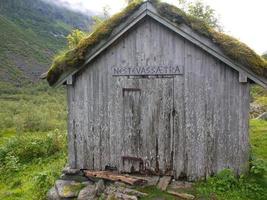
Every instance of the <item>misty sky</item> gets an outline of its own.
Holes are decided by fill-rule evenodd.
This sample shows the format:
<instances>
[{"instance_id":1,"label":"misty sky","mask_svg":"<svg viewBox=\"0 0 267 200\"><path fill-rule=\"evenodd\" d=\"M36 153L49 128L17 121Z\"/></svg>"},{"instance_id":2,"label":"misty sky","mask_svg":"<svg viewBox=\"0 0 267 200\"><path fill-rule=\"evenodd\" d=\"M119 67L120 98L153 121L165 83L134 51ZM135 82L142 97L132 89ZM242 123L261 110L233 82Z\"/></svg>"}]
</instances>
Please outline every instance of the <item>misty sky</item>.
<instances>
[{"instance_id":1,"label":"misty sky","mask_svg":"<svg viewBox=\"0 0 267 200\"><path fill-rule=\"evenodd\" d=\"M254 49L257 53L261 54L265 51L267 51L267 0L202 0L215 9L219 16L222 24L226 33L234 36L247 44ZM70 5L77 10L84 11L88 9L97 12L101 12L104 6L110 6L110 12L113 13L117 12L125 6L125 0L61 0L56 0L59 1L65 1ZM169 3L173 3L175 4L178 0L163 0Z\"/></svg>"}]
</instances>

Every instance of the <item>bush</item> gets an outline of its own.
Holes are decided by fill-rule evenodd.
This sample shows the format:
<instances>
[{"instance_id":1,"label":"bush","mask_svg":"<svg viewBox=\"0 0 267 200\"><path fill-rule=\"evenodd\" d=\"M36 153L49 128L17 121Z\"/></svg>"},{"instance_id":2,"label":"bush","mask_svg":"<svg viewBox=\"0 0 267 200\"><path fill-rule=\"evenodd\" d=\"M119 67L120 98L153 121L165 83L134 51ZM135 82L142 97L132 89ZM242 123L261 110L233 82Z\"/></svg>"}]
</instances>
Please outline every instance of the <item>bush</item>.
<instances>
[{"instance_id":1,"label":"bush","mask_svg":"<svg viewBox=\"0 0 267 200\"><path fill-rule=\"evenodd\" d=\"M0 149L0 173L4 175L5 174L11 174L9 173L1 173L5 171L11 172L15 172L19 170L25 164L33 162L53 155L57 153L65 152L66 148L66 134L62 133L61 134L58 130L54 130L56 131L45 134L37 133L26 133L20 136L14 137L8 140Z\"/></svg>"},{"instance_id":2,"label":"bush","mask_svg":"<svg viewBox=\"0 0 267 200\"><path fill-rule=\"evenodd\" d=\"M252 159L250 163L251 164L250 171L251 175L255 176L259 178L265 177L264 176L267 172L267 166L266 162L262 159Z\"/></svg>"},{"instance_id":3,"label":"bush","mask_svg":"<svg viewBox=\"0 0 267 200\"><path fill-rule=\"evenodd\" d=\"M43 171L35 174L33 179L34 185L34 189L36 192L34 199L38 199L38 200L42 199L46 199L46 194L48 190L49 189L54 185L55 181L60 174L60 170L58 169L52 169L52 171Z\"/></svg>"}]
</instances>

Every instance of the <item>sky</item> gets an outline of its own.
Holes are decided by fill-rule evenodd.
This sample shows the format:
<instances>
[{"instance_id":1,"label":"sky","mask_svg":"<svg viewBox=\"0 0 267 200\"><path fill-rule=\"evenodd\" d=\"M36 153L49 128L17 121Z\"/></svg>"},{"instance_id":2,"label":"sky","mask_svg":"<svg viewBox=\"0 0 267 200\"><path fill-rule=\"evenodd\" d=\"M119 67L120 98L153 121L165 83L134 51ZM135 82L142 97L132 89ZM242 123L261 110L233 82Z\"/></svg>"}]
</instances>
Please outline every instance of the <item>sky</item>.
<instances>
[{"instance_id":1,"label":"sky","mask_svg":"<svg viewBox=\"0 0 267 200\"><path fill-rule=\"evenodd\" d=\"M267 50L267 0L204 0L202 1L211 6L215 10L219 17L220 21L223 26L225 32L237 38L248 45L258 53L261 54ZM77 10L85 12L89 10L96 12L101 12L106 5L110 8L110 13L113 14L121 10L126 5L124 0L60 0L56 1L63 1L68 3L68 5ZM177 4L177 0L163 0L163 1L174 4Z\"/></svg>"}]
</instances>

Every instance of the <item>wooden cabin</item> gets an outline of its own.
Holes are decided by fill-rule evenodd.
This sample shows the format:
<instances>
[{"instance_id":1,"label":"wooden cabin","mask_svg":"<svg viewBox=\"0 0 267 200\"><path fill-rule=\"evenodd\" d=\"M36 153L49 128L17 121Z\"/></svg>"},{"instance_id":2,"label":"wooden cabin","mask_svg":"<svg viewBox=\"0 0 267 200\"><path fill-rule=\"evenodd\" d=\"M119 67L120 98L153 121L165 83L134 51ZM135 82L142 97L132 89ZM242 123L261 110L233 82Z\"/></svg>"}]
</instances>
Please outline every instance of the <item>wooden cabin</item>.
<instances>
[{"instance_id":1,"label":"wooden cabin","mask_svg":"<svg viewBox=\"0 0 267 200\"><path fill-rule=\"evenodd\" d=\"M265 76L260 76L247 67L243 66L227 56L212 40L198 33L186 24L177 25L160 14L153 4L145 2L114 28L109 36L98 43L87 52L85 62L76 67L61 74L59 79L52 85L57 86L66 83L68 104L68 150L69 164L72 168L98 170L116 170L122 173L158 174L173 175L176 179L183 178L190 180L196 180L216 173L225 168L233 169L238 175L247 170L250 150L249 145L249 123L250 81L267 88L267 80Z\"/></svg>"}]
</instances>

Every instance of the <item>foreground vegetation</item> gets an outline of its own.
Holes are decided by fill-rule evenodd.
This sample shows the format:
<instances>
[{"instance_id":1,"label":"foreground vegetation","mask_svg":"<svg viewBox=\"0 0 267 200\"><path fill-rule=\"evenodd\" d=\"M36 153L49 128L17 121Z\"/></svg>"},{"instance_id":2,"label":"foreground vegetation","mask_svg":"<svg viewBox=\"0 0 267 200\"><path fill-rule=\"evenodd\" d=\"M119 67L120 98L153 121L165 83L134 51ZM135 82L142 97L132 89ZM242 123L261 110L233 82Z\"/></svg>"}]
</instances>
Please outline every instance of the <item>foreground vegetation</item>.
<instances>
[{"instance_id":1,"label":"foreground vegetation","mask_svg":"<svg viewBox=\"0 0 267 200\"><path fill-rule=\"evenodd\" d=\"M65 92L64 88L54 89L48 88L47 83L41 83L21 88L14 87L11 85L0 83L0 157L0 200L14 200L45 199L45 194L52 186L60 174L66 162L66 109ZM185 191L207 199L236 200L243 199L252 200L261 200L267 199L267 175L266 171L267 153L267 121L255 120L250 120L250 136L252 148L251 169L249 174L236 178L230 170L225 170L216 176L210 178L204 182L195 183L193 190ZM148 187L141 190L151 194L144 199L153 199L160 197L167 199L173 199L175 198L152 187ZM259 88L253 88L253 95L255 100L265 106L267 105L265 101L265 92Z\"/></svg>"},{"instance_id":2,"label":"foreground vegetation","mask_svg":"<svg viewBox=\"0 0 267 200\"><path fill-rule=\"evenodd\" d=\"M30 85L24 88L17 88L7 84L2 83L0 89L0 145L0 199L10 200L23 199L27 200L32 199L45 199L45 194L49 188L53 185L55 180L59 176L62 169L66 162L66 113L65 92L63 88L59 89L50 89L44 84Z\"/></svg>"}]
</instances>

